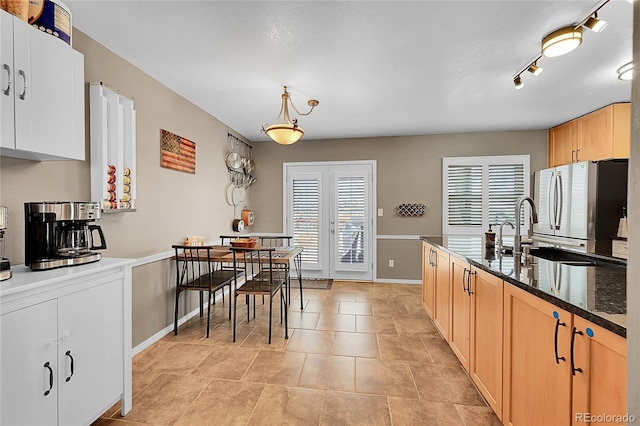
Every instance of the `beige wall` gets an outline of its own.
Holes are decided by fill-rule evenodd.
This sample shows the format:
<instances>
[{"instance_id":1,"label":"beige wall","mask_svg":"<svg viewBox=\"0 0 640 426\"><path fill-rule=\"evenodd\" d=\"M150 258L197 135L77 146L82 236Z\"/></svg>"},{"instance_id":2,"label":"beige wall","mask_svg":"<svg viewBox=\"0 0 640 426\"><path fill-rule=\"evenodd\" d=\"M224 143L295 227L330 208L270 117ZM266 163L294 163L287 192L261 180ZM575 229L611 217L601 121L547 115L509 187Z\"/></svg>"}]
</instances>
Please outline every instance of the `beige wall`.
<instances>
[{"instance_id":1,"label":"beige wall","mask_svg":"<svg viewBox=\"0 0 640 426\"><path fill-rule=\"evenodd\" d=\"M73 31L74 48L85 55L85 82L101 82L133 99L137 115L137 189L136 212L104 215L99 223L104 231L108 247L104 256L139 258L171 250L171 245L182 242L187 235L203 235L208 242L223 234L230 234L234 210L225 201L225 189L230 180L223 160L227 150L227 132L237 134L223 124L79 31ZM24 263L24 230L23 203L28 201L71 200L90 200L89 129L87 121L87 161L38 162L0 157L0 205L9 207L9 229L7 233L7 255L14 264ZM134 346L172 323L173 303L173 281L168 260L133 269L133 342ZM160 168L160 129L166 129L196 142L197 161L195 175ZM186 298L183 304L189 311L195 308L194 298ZM87 96L86 100L87 120L89 113Z\"/></svg>"},{"instance_id":2,"label":"beige wall","mask_svg":"<svg viewBox=\"0 0 640 426\"><path fill-rule=\"evenodd\" d=\"M137 116L137 212L103 215L100 224L104 230L108 247L104 256L139 258L168 251L172 244L181 242L188 235L203 235L207 241L231 232L234 210L225 201L225 189L229 180L224 161L229 128L80 32L74 31L74 48L85 54L85 81L103 83L134 99ZM270 142L255 142L256 175L259 181L249 190L250 200L246 203L257 212L253 232L278 232L282 230L282 163L296 161L377 160L377 191L378 207L384 209L386 215L378 219L378 235L420 235L440 233L441 212L441 157L446 156L517 154L531 154L532 170L546 166L546 131L532 131L319 141L303 140L294 146L282 147ZM87 123L87 161L36 162L2 157L0 161L0 204L9 207L10 227L7 233L7 255L15 265L24 261L24 232L23 203L27 201L90 199L89 128ZM133 269L133 346L137 345L172 323L173 303L173 276L169 261L160 261ZM417 241L379 240L376 245L379 254L377 274L381 279L420 280L420 246ZM160 168L159 129L167 129L197 143L197 173L193 175ZM400 218L393 214L397 203L426 203L429 212L422 218ZM196 309L194 297L183 300L181 313ZM386 266L389 256L395 256L396 267L391 269Z\"/></svg>"},{"instance_id":3,"label":"beige wall","mask_svg":"<svg viewBox=\"0 0 640 426\"><path fill-rule=\"evenodd\" d=\"M316 141L304 139L294 145L280 146L272 142L255 143L256 173L258 180L254 186L253 200L256 219L254 232L282 232L282 175L284 162L336 161L341 160L377 160L377 208L383 208L384 217L377 217L377 235L437 235L441 234L442 210L442 157L531 154L531 172L547 166L547 131L534 131L479 133L332 140ZM381 279L419 280L421 276L420 269L420 245L411 240L377 240L377 277ZM427 214L422 217L401 217L395 214L396 205L403 203L424 203L427 207ZM395 268L388 268L388 259L395 259Z\"/></svg>"}]
</instances>

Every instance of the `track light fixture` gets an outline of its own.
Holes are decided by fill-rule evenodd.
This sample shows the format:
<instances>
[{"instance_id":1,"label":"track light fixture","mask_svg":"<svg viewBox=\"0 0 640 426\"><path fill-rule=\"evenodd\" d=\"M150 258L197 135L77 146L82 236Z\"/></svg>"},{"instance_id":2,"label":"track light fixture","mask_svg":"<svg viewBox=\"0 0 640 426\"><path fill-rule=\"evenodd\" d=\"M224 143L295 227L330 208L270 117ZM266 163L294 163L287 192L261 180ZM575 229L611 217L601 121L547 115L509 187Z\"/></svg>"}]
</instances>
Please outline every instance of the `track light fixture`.
<instances>
[{"instance_id":1,"label":"track light fixture","mask_svg":"<svg viewBox=\"0 0 640 426\"><path fill-rule=\"evenodd\" d=\"M541 52L535 59L528 63L517 72L514 76L514 84L517 89L521 89L523 86L521 75L525 70L537 76L544 70L536 63L543 57L550 57L561 56L574 50L582 44L583 27L595 32L601 32L606 26L607 22L598 18L598 11L611 0L602 0L584 19L577 24L561 28L550 33L543 38L541 44Z\"/></svg>"},{"instance_id":2,"label":"track light fixture","mask_svg":"<svg viewBox=\"0 0 640 426\"><path fill-rule=\"evenodd\" d=\"M597 12L596 12L591 16L584 22L583 27L587 28L597 33L600 32L606 27L607 23L606 21L598 19L597 14Z\"/></svg>"},{"instance_id":3,"label":"track light fixture","mask_svg":"<svg viewBox=\"0 0 640 426\"><path fill-rule=\"evenodd\" d=\"M298 126L297 118L290 119L288 105L290 104L298 115L305 116L310 114L320 101L314 99L308 100L308 105L312 108L306 113L302 113L298 110L290 99L290 95L285 85L284 87L284 93L281 95L282 101L280 113L273 124L267 127L265 122L262 126L262 131L268 135L274 142L284 145L288 145L297 142L304 134L304 130ZM278 122L282 117L282 122Z\"/></svg>"},{"instance_id":4,"label":"track light fixture","mask_svg":"<svg viewBox=\"0 0 640 426\"><path fill-rule=\"evenodd\" d=\"M527 70L531 73L536 76L538 76L542 73L543 69L537 65L537 61L535 61L528 66Z\"/></svg>"},{"instance_id":5,"label":"track light fixture","mask_svg":"<svg viewBox=\"0 0 640 426\"><path fill-rule=\"evenodd\" d=\"M522 82L520 75L516 75L518 76L515 76L513 81L516 89L522 89L524 85Z\"/></svg>"},{"instance_id":6,"label":"track light fixture","mask_svg":"<svg viewBox=\"0 0 640 426\"><path fill-rule=\"evenodd\" d=\"M634 63L630 62L620 67L617 71L618 75L618 79L624 81L628 81L632 80L633 76L633 64Z\"/></svg>"}]
</instances>

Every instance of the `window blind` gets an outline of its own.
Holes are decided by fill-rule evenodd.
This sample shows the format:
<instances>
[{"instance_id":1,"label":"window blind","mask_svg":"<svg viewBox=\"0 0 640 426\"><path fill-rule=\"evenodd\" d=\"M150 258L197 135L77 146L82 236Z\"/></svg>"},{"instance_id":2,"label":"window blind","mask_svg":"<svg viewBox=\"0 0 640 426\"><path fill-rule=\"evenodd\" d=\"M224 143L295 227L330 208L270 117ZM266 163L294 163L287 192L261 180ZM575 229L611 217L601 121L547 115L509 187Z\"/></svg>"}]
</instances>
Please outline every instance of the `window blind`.
<instances>
[{"instance_id":1,"label":"window blind","mask_svg":"<svg viewBox=\"0 0 640 426\"><path fill-rule=\"evenodd\" d=\"M529 195L529 156L461 157L443 159L443 235L463 234L470 235L482 233L488 229L489 223L496 226L506 221L515 222L515 206L518 198L523 195ZM525 223L525 212L524 208L521 217L521 223Z\"/></svg>"},{"instance_id":2,"label":"window blind","mask_svg":"<svg viewBox=\"0 0 640 426\"><path fill-rule=\"evenodd\" d=\"M340 263L362 263L364 260L364 228L365 206L365 182L363 176L358 176L350 177L338 177L337 188L338 228L339 235L338 240L338 253Z\"/></svg>"},{"instance_id":3,"label":"window blind","mask_svg":"<svg viewBox=\"0 0 640 426\"><path fill-rule=\"evenodd\" d=\"M316 179L293 179L293 236L294 244L300 246L304 247L301 257L302 262L319 263L319 236L320 204L319 181Z\"/></svg>"}]
</instances>

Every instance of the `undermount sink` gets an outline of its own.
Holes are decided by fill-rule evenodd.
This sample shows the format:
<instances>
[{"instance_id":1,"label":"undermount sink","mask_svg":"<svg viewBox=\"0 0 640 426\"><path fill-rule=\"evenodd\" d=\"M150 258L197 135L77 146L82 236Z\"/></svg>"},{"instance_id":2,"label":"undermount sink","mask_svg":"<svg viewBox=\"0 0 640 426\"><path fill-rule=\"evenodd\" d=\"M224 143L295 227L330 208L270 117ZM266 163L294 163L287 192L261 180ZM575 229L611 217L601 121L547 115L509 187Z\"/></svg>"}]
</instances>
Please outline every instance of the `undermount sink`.
<instances>
[{"instance_id":1,"label":"undermount sink","mask_svg":"<svg viewBox=\"0 0 640 426\"><path fill-rule=\"evenodd\" d=\"M530 255L536 257L547 260L557 262L571 266L611 267L624 267L624 264L613 261L609 261L583 254L571 252L551 247L541 247L530 250Z\"/></svg>"}]
</instances>

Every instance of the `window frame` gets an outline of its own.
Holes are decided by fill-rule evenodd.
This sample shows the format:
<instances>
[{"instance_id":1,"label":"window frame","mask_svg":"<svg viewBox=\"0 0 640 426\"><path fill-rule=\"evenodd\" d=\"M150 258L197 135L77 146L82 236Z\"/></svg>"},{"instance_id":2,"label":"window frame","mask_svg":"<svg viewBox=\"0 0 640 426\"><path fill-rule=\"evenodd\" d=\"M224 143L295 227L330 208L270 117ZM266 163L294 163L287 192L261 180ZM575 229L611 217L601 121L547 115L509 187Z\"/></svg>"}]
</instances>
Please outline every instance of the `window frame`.
<instances>
[{"instance_id":1,"label":"window frame","mask_svg":"<svg viewBox=\"0 0 640 426\"><path fill-rule=\"evenodd\" d=\"M488 194L489 188L489 165L516 164L522 164L524 169L524 195L530 196L531 190L530 155L506 155L504 156L449 157L443 157L442 162L442 235L480 235L487 231L489 226L489 202L483 202L482 205L481 225L469 226L453 225L449 225L449 192L448 171L449 165L462 166L482 166L482 194ZM526 208L525 211L523 226L524 230L528 229L529 217L529 213ZM512 235L515 231L508 226L503 229L504 235ZM493 229L496 233L499 225L492 223Z\"/></svg>"}]
</instances>

